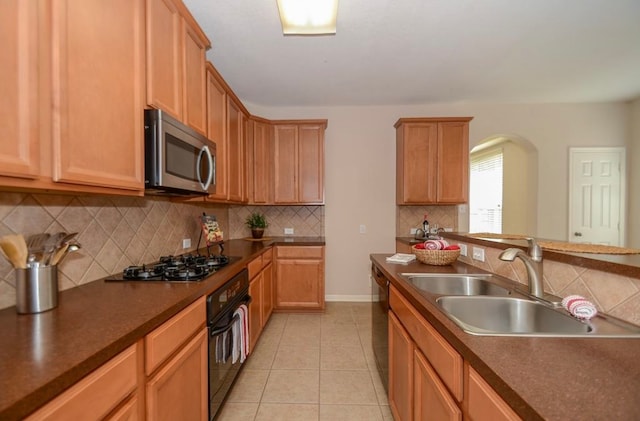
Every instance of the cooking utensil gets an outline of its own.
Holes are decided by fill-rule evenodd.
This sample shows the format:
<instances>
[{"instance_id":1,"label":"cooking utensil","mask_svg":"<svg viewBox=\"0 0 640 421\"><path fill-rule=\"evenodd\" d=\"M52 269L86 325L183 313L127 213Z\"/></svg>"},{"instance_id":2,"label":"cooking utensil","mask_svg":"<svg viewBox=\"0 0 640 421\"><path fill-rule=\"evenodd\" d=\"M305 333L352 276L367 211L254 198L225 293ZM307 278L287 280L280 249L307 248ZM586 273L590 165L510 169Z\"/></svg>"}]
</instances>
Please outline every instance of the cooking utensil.
<instances>
[{"instance_id":1,"label":"cooking utensil","mask_svg":"<svg viewBox=\"0 0 640 421\"><path fill-rule=\"evenodd\" d=\"M43 246L44 251L43 252L42 263L48 265L53 255L56 251L62 245L62 241L68 234L65 232L59 232L49 236L45 242Z\"/></svg>"},{"instance_id":2,"label":"cooking utensil","mask_svg":"<svg viewBox=\"0 0 640 421\"><path fill-rule=\"evenodd\" d=\"M14 235L7 235L1 238L0 239L0 248L7 259L15 268L22 269L26 268L28 252L26 243L24 237L18 233Z\"/></svg>"},{"instance_id":3,"label":"cooking utensil","mask_svg":"<svg viewBox=\"0 0 640 421\"><path fill-rule=\"evenodd\" d=\"M59 264L69 253L74 252L80 249L81 245L74 241L71 241L64 243L62 248L57 251L52 258L50 264L55 265Z\"/></svg>"},{"instance_id":4,"label":"cooking utensil","mask_svg":"<svg viewBox=\"0 0 640 421\"><path fill-rule=\"evenodd\" d=\"M36 261L43 264L42 258L44 253L44 246L50 235L49 233L40 233L38 234L34 234L28 237L26 241L28 250L28 260L30 263Z\"/></svg>"}]
</instances>

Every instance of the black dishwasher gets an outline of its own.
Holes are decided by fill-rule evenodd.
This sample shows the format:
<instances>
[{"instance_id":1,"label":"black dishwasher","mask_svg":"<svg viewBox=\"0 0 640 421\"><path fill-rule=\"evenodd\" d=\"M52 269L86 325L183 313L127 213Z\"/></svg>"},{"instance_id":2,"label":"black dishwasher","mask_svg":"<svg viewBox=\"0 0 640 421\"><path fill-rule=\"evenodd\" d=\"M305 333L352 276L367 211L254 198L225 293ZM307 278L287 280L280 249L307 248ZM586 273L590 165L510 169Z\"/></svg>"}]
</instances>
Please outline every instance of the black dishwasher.
<instances>
[{"instance_id":1,"label":"black dishwasher","mask_svg":"<svg viewBox=\"0 0 640 421\"><path fill-rule=\"evenodd\" d=\"M388 322L389 300L389 281L380 270L372 263L371 276L375 283L372 287L372 346L377 368L382 382L385 389L388 393L389 366L388 361Z\"/></svg>"}]
</instances>

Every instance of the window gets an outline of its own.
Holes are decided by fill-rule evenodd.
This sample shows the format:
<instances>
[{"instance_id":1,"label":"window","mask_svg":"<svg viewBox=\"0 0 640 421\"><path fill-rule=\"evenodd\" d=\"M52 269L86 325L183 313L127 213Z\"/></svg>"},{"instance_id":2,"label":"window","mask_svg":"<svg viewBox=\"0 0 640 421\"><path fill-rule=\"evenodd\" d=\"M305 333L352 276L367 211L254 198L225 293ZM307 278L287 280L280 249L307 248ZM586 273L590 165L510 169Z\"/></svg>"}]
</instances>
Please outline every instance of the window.
<instances>
[{"instance_id":1,"label":"window","mask_svg":"<svg viewBox=\"0 0 640 421\"><path fill-rule=\"evenodd\" d=\"M503 162L503 148L495 148L470 154L470 221L469 228L470 232L481 232L502 233Z\"/></svg>"}]
</instances>

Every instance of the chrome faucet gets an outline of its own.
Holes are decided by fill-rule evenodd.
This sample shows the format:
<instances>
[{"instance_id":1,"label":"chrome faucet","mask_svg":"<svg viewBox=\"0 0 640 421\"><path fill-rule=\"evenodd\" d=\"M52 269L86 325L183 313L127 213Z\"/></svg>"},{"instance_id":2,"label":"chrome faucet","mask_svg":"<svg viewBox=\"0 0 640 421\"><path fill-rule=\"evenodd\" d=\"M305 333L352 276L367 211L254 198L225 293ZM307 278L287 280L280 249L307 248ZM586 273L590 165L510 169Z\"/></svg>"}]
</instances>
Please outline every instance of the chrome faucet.
<instances>
[{"instance_id":1,"label":"chrome faucet","mask_svg":"<svg viewBox=\"0 0 640 421\"><path fill-rule=\"evenodd\" d=\"M516 248L509 248L505 250L498 256L500 260L513 262L518 257L522 260L527 271L528 281L530 294L539 298L543 298L544 291L543 276L543 266L542 249L533 238L527 238L528 244L528 253L525 253L522 249Z\"/></svg>"}]
</instances>

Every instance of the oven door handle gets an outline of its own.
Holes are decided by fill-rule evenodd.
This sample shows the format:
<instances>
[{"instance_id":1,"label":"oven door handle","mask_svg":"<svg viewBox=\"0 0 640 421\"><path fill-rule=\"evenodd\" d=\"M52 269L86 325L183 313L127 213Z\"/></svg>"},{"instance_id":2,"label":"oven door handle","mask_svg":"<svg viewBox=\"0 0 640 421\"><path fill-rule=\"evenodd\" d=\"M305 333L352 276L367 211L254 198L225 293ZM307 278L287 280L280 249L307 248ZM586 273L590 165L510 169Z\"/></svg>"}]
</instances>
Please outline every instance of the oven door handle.
<instances>
[{"instance_id":1,"label":"oven door handle","mask_svg":"<svg viewBox=\"0 0 640 421\"><path fill-rule=\"evenodd\" d=\"M224 333L229 331L233 326L236 321L239 320L240 316L239 314L236 314L232 319L230 323L227 325L223 327L215 329L212 329L210 335L212 337L218 336Z\"/></svg>"}]
</instances>

